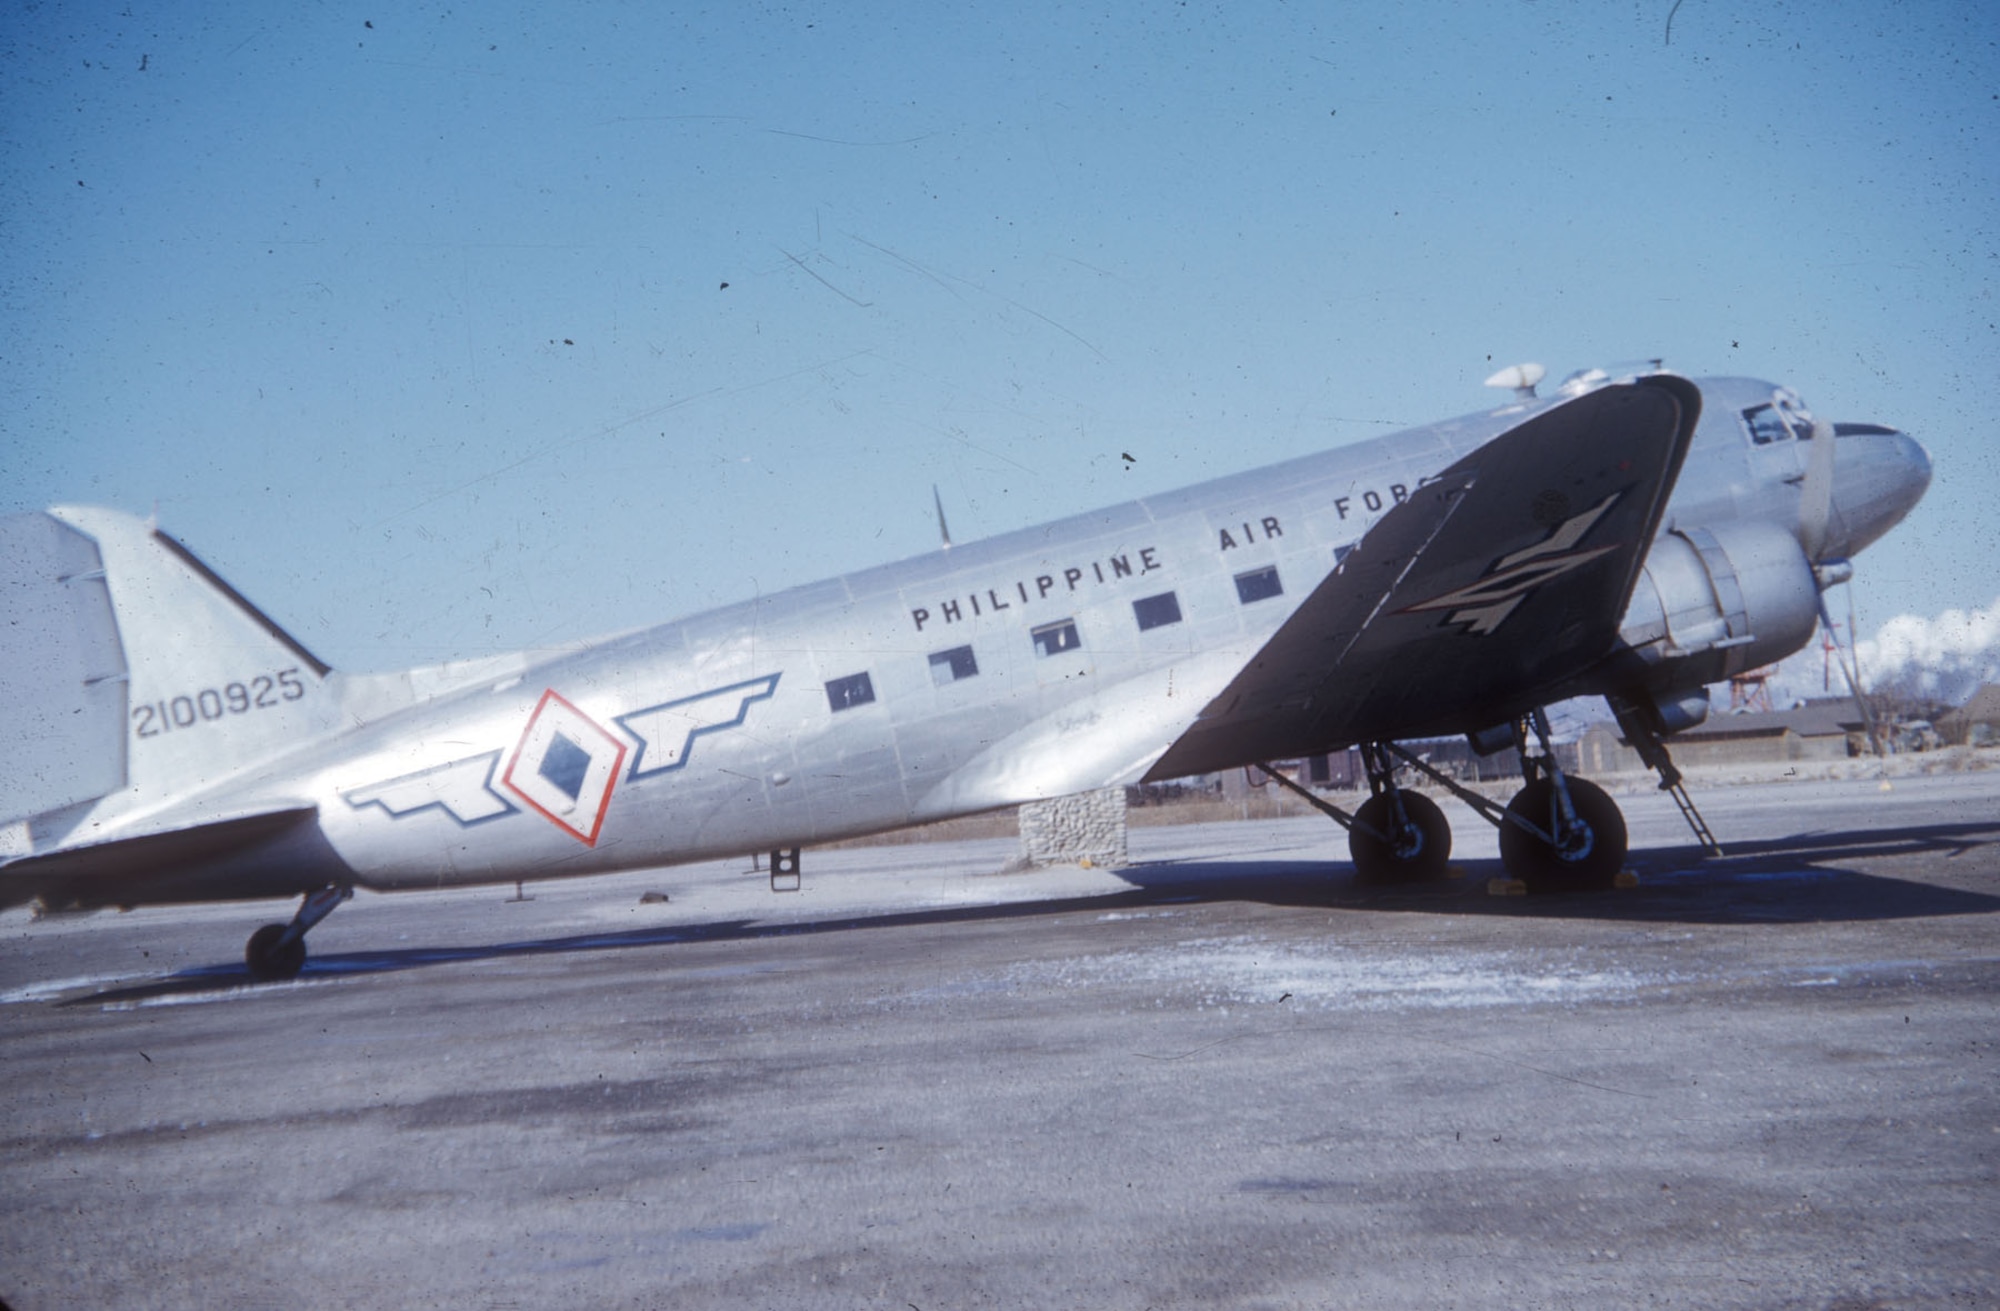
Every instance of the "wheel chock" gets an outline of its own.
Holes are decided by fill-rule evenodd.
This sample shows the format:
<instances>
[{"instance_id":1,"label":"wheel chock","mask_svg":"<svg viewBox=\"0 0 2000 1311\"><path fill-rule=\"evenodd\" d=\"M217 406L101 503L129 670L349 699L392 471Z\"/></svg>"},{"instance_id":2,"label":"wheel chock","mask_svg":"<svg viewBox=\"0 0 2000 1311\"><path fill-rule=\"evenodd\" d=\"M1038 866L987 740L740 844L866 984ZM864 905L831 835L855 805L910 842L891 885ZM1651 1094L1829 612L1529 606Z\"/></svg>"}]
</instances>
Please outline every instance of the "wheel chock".
<instances>
[{"instance_id":1,"label":"wheel chock","mask_svg":"<svg viewBox=\"0 0 2000 1311\"><path fill-rule=\"evenodd\" d=\"M1461 865L1451 864L1446 867L1444 877L1449 880L1459 880L1466 878L1467 872Z\"/></svg>"},{"instance_id":2,"label":"wheel chock","mask_svg":"<svg viewBox=\"0 0 2000 1311\"><path fill-rule=\"evenodd\" d=\"M1623 890L1639 887L1641 880L1639 875L1634 871L1628 869L1619 871L1613 881L1613 888Z\"/></svg>"},{"instance_id":3,"label":"wheel chock","mask_svg":"<svg viewBox=\"0 0 2000 1311\"><path fill-rule=\"evenodd\" d=\"M1522 880L1510 878L1491 878L1486 885L1488 894L1494 896L1526 896L1528 886Z\"/></svg>"}]
</instances>

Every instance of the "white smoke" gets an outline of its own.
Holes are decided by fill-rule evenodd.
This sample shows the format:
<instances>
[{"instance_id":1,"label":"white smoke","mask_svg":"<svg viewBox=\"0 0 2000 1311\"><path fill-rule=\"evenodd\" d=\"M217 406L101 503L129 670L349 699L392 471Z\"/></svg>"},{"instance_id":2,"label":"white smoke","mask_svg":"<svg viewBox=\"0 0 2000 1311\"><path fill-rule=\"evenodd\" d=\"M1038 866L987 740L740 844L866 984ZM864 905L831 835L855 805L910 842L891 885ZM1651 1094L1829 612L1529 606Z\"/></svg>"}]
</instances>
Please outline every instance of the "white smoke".
<instances>
[{"instance_id":1,"label":"white smoke","mask_svg":"<svg viewBox=\"0 0 2000 1311\"><path fill-rule=\"evenodd\" d=\"M2000 597L1989 606L1968 610L1949 609L1933 619L1901 614L1885 623L1874 638L1857 643L1857 653L1863 681L1872 690L1926 696L1961 705L1981 683L2000 682Z\"/></svg>"}]
</instances>

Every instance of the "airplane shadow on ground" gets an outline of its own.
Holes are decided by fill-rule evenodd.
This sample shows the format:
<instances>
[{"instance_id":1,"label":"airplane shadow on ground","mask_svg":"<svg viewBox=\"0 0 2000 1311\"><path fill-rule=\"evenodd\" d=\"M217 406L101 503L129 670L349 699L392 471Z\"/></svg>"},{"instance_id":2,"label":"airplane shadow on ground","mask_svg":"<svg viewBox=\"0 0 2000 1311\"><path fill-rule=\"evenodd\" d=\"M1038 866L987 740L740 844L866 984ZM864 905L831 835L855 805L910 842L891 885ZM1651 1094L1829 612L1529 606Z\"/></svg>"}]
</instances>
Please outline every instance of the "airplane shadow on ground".
<instances>
[{"instance_id":1,"label":"airplane shadow on ground","mask_svg":"<svg viewBox=\"0 0 2000 1311\"><path fill-rule=\"evenodd\" d=\"M2000 877L2000 822L1951 824L1905 829L1801 833L1777 839L1726 844L1724 857L1711 857L1694 844L1634 850L1625 864L1642 879L1637 889L1544 896L1492 896L1487 883L1507 875L1497 859L1453 861L1457 877L1396 886L1356 881L1350 864L1325 862L1312 867L1270 862L1161 862L1121 871L1121 876L1149 889L1165 891L1183 879L1231 898L1365 910L1449 910L1451 914L1701 924L1856 922L2000 912L2000 895L1863 871L1857 862L1932 858L1924 866L1958 882L1956 863L1986 848L1983 873ZM1303 896L1299 880L1313 867L1333 876Z\"/></svg>"},{"instance_id":2,"label":"airplane shadow on ground","mask_svg":"<svg viewBox=\"0 0 2000 1311\"><path fill-rule=\"evenodd\" d=\"M2000 912L2000 896L1861 871L1850 862L1931 857L1952 871L1953 863L1978 852L2000 873L2000 851L1979 851L2000 841L2000 821L1904 829L1806 833L1767 841L1730 844L1724 858L1707 857L1695 846L1635 850L1627 863L1643 880L1632 890L1532 897L1489 895L1488 880L1505 876L1497 860L1454 862L1458 877L1385 887L1358 882L1347 862L1194 859L1142 863L1117 872L1131 890L1101 895L780 922L739 919L461 947L424 947L314 955L306 965L303 982L397 972L453 963L630 949L686 943L745 941L879 929L1034 919L1172 904L1242 902L1299 908L1721 925L1873 921ZM128 1003L284 985L253 985L242 963L187 969L158 980L65 999L64 1006Z\"/></svg>"}]
</instances>

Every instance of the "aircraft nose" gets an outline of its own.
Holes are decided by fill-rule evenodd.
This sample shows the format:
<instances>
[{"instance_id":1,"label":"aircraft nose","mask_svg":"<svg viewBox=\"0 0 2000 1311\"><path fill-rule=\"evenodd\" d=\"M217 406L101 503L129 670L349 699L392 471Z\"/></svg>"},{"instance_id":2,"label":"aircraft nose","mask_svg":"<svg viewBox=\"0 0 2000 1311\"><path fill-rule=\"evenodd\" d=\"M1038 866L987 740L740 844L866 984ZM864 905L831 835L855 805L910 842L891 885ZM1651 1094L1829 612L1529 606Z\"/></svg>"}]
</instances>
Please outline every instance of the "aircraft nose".
<instances>
[{"instance_id":1,"label":"aircraft nose","mask_svg":"<svg viewBox=\"0 0 2000 1311\"><path fill-rule=\"evenodd\" d=\"M1836 499L1850 535L1848 551L1857 551L1875 541L1906 517L1927 491L1933 476L1932 461L1924 445L1904 432L1876 424L1839 424L1835 426L1837 444L1836 469Z\"/></svg>"},{"instance_id":2,"label":"aircraft nose","mask_svg":"<svg viewBox=\"0 0 2000 1311\"><path fill-rule=\"evenodd\" d=\"M1933 465L1927 449L1917 440L1899 432L1897 436L1900 456L1907 470L1907 479L1911 489L1907 506L1913 507L1928 489L1933 475Z\"/></svg>"},{"instance_id":3,"label":"aircraft nose","mask_svg":"<svg viewBox=\"0 0 2000 1311\"><path fill-rule=\"evenodd\" d=\"M1927 449L1915 439L1899 430L1884 438L1886 448L1879 457L1887 469L1880 510L1886 517L1881 532L1901 521L1926 493L1933 477L1933 465Z\"/></svg>"}]
</instances>

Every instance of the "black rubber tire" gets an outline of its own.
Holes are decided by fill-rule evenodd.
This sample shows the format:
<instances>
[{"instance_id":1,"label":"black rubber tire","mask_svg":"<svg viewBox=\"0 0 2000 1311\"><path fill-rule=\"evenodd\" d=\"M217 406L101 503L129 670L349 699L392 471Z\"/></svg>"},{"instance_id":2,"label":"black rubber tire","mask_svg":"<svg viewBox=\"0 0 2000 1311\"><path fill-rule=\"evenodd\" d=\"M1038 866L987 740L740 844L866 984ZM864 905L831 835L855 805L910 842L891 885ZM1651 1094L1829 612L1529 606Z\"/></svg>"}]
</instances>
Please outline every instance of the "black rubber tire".
<instances>
[{"instance_id":1,"label":"black rubber tire","mask_svg":"<svg viewBox=\"0 0 2000 1311\"><path fill-rule=\"evenodd\" d=\"M302 937L284 945L280 945L288 926L281 924L266 924L253 933L246 944L245 961L253 977L260 981L277 981L295 978L301 971L308 953Z\"/></svg>"},{"instance_id":2,"label":"black rubber tire","mask_svg":"<svg viewBox=\"0 0 2000 1311\"><path fill-rule=\"evenodd\" d=\"M1503 864L1510 875L1522 881L1531 893L1609 890L1623 865L1628 848L1627 829L1618 805L1600 788L1584 779L1568 777L1566 781L1572 804L1585 831L1562 852L1509 821L1499 827L1499 847ZM1510 802L1507 808L1545 830L1553 827L1554 783L1546 778L1527 784Z\"/></svg>"},{"instance_id":3,"label":"black rubber tire","mask_svg":"<svg viewBox=\"0 0 2000 1311\"><path fill-rule=\"evenodd\" d=\"M1414 844L1399 850L1396 842L1385 842L1356 826L1348 831L1350 853L1358 878L1366 882L1395 883L1437 878L1446 871L1452 843L1450 824L1439 806L1426 795L1406 789L1401 792L1405 815L1416 830ZM1387 794L1371 797L1356 811L1356 819L1385 833L1391 829L1393 810Z\"/></svg>"}]
</instances>

